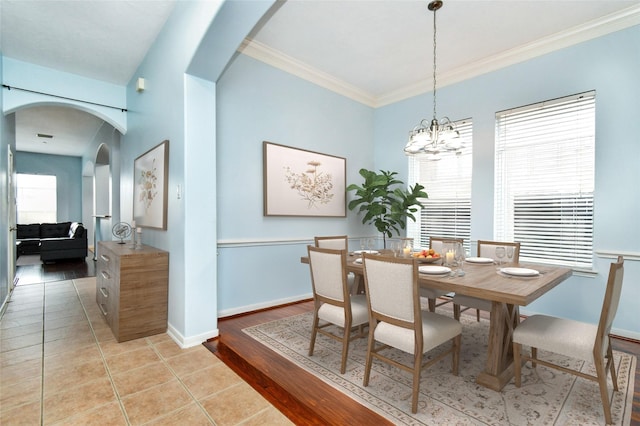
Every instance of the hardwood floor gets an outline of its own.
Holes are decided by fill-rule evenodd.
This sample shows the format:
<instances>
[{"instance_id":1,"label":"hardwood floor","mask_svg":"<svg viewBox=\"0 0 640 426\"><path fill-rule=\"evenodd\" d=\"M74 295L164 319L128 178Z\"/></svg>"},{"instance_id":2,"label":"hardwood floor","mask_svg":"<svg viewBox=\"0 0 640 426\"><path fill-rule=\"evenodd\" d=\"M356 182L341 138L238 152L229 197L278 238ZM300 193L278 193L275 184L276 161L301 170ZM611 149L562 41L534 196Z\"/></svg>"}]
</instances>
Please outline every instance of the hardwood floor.
<instances>
[{"instance_id":1,"label":"hardwood floor","mask_svg":"<svg viewBox=\"0 0 640 426\"><path fill-rule=\"evenodd\" d=\"M298 425L354 424L370 424L383 425L391 423L347 397L335 389L274 353L242 332L243 328L312 310L312 302L306 301L261 311L225 318L219 320L220 337L204 344L209 349L285 415ZM95 276L95 263L89 256L85 262L64 262L48 265L29 265L17 267L16 275L19 279L18 285L39 282L47 282L91 276ZM640 367L636 366L635 385L632 416L630 425L640 426ZM640 342L613 338L614 349L630 353L636 356L640 355ZM449 309L450 303L437 309ZM475 312L468 311L464 314L475 315Z\"/></svg>"},{"instance_id":2,"label":"hardwood floor","mask_svg":"<svg viewBox=\"0 0 640 426\"><path fill-rule=\"evenodd\" d=\"M207 347L296 424L303 425L349 424L390 424L388 421L355 402L330 386L271 351L241 331L247 327L312 310L312 301L307 301L262 311L220 319L219 324L220 336L213 341L205 343ZM640 426L640 367L636 366L635 385L631 425ZM614 349L640 356L640 343L613 338ZM450 303L438 309L449 309ZM470 310L466 314L475 316L475 312Z\"/></svg>"}]
</instances>

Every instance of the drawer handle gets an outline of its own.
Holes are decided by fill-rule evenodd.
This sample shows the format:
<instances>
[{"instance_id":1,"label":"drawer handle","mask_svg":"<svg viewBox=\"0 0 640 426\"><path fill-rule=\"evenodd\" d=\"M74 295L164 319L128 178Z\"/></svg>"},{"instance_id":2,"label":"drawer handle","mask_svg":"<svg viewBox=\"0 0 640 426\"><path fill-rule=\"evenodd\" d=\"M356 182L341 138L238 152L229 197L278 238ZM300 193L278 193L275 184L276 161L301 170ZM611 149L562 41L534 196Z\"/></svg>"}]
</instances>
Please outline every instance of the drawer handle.
<instances>
[{"instance_id":1,"label":"drawer handle","mask_svg":"<svg viewBox=\"0 0 640 426\"><path fill-rule=\"evenodd\" d=\"M103 315L106 316L108 315L108 313L104 304L101 304L99 305L100 309L101 310Z\"/></svg>"},{"instance_id":2,"label":"drawer handle","mask_svg":"<svg viewBox=\"0 0 640 426\"><path fill-rule=\"evenodd\" d=\"M103 278L107 279L111 279L110 275L105 271L101 271L101 276L102 274Z\"/></svg>"},{"instance_id":3,"label":"drawer handle","mask_svg":"<svg viewBox=\"0 0 640 426\"><path fill-rule=\"evenodd\" d=\"M100 290L100 291L105 298L108 298L109 297L107 289L105 287L101 287Z\"/></svg>"},{"instance_id":4,"label":"drawer handle","mask_svg":"<svg viewBox=\"0 0 640 426\"><path fill-rule=\"evenodd\" d=\"M99 256L102 257L100 258L107 262L110 262L110 260L109 256L103 254Z\"/></svg>"}]
</instances>

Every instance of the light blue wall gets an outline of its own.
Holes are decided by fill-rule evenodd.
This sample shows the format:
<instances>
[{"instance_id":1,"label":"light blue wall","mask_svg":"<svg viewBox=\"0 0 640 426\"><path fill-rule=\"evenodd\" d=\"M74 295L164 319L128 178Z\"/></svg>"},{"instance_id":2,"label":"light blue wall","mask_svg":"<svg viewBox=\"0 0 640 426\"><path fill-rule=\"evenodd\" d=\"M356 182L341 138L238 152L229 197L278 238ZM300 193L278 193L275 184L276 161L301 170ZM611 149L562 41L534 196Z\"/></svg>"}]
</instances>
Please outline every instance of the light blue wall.
<instances>
[{"instance_id":1,"label":"light blue wall","mask_svg":"<svg viewBox=\"0 0 640 426\"><path fill-rule=\"evenodd\" d=\"M287 301L311 296L308 266L300 264L300 257L306 254L306 245L317 235L347 234L353 236L371 233L360 224L360 218L349 211L346 218L268 217L263 216L263 140L271 142L346 158L348 184L361 181L358 171L361 167L371 168L373 164L373 110L363 105L241 54L231 63L218 83L217 147L218 257L219 313L225 315L267 305L276 301Z\"/></svg>"},{"instance_id":2,"label":"light blue wall","mask_svg":"<svg viewBox=\"0 0 640 426\"><path fill-rule=\"evenodd\" d=\"M596 166L594 228L594 250L599 251L640 253L640 199L638 187L640 180L640 144L637 139L640 131L640 77L640 25L589 41L438 90L438 116L446 115L453 119L473 118L474 154L472 188L472 239L493 239L494 124L497 111L590 90L596 90ZM574 276L526 308L522 312L540 312L597 323L609 266L613 258L596 256L594 265L598 272L596 277ZM406 177L408 161L400 154L408 132L422 118L431 116L431 95L423 95L376 110L375 167L398 170ZM640 338L640 317L637 310L640 297L640 262L630 260L625 263L625 278L622 299L614 327L625 334Z\"/></svg>"},{"instance_id":3,"label":"light blue wall","mask_svg":"<svg viewBox=\"0 0 640 426\"><path fill-rule=\"evenodd\" d=\"M7 196L9 182L8 175L8 153L10 148L15 154L15 114L8 115L0 114L0 145L0 217L8 219L9 211ZM4 226L0 228L0 311L5 308L5 303L8 297L9 284L8 259L8 250L9 232L8 227ZM3 57L0 50L0 81L2 81L3 75ZM0 88L0 104L2 104L5 90ZM14 244L15 236L14 234L11 244Z\"/></svg>"},{"instance_id":4,"label":"light blue wall","mask_svg":"<svg viewBox=\"0 0 640 426\"><path fill-rule=\"evenodd\" d=\"M51 175L56 176L57 186L57 222L63 222L70 221L82 222L82 167L81 158L68 156L40 154L27 152L17 152L15 155L15 169L16 173Z\"/></svg>"}]
</instances>

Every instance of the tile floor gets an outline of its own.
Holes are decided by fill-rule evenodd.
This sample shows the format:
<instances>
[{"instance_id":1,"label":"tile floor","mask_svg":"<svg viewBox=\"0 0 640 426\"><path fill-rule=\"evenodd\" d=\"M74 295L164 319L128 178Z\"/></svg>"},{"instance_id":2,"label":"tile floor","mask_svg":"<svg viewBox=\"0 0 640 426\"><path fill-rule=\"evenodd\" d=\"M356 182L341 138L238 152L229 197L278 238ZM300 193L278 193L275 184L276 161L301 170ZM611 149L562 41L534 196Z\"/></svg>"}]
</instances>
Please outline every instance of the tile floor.
<instances>
[{"instance_id":1,"label":"tile floor","mask_svg":"<svg viewBox=\"0 0 640 426\"><path fill-rule=\"evenodd\" d=\"M0 322L0 424L5 425L202 425L288 425L292 423L215 356L202 345L183 350L166 334L117 343L95 303L95 277L17 286Z\"/></svg>"}]
</instances>

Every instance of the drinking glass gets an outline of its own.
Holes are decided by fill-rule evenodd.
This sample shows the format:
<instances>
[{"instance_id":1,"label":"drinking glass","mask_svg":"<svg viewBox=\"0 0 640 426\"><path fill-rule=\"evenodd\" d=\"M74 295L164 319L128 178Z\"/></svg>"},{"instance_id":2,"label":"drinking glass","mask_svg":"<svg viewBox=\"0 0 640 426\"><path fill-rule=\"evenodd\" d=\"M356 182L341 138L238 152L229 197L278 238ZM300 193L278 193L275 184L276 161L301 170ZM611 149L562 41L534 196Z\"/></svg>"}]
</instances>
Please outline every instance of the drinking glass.
<instances>
[{"instance_id":1,"label":"drinking glass","mask_svg":"<svg viewBox=\"0 0 640 426\"><path fill-rule=\"evenodd\" d=\"M506 255L510 263L512 262L514 255L514 247L512 246L508 246L506 249Z\"/></svg>"},{"instance_id":2,"label":"drinking glass","mask_svg":"<svg viewBox=\"0 0 640 426\"><path fill-rule=\"evenodd\" d=\"M391 248L394 254L394 257L399 257L401 252L402 252L402 245L401 241L391 241Z\"/></svg>"},{"instance_id":3,"label":"drinking glass","mask_svg":"<svg viewBox=\"0 0 640 426\"><path fill-rule=\"evenodd\" d=\"M501 246L499 246L495 248L495 254L499 261L499 266L501 266L503 258L505 257L505 247Z\"/></svg>"},{"instance_id":4,"label":"drinking glass","mask_svg":"<svg viewBox=\"0 0 640 426\"><path fill-rule=\"evenodd\" d=\"M456 247L455 256L456 261L458 268L457 275L462 276L465 274L464 269L464 264L466 257L466 255L464 247L462 243L457 243Z\"/></svg>"},{"instance_id":5,"label":"drinking glass","mask_svg":"<svg viewBox=\"0 0 640 426\"><path fill-rule=\"evenodd\" d=\"M360 241L360 247L361 251L363 251L367 249L368 242L366 241L369 239L365 238L361 238Z\"/></svg>"}]
</instances>

